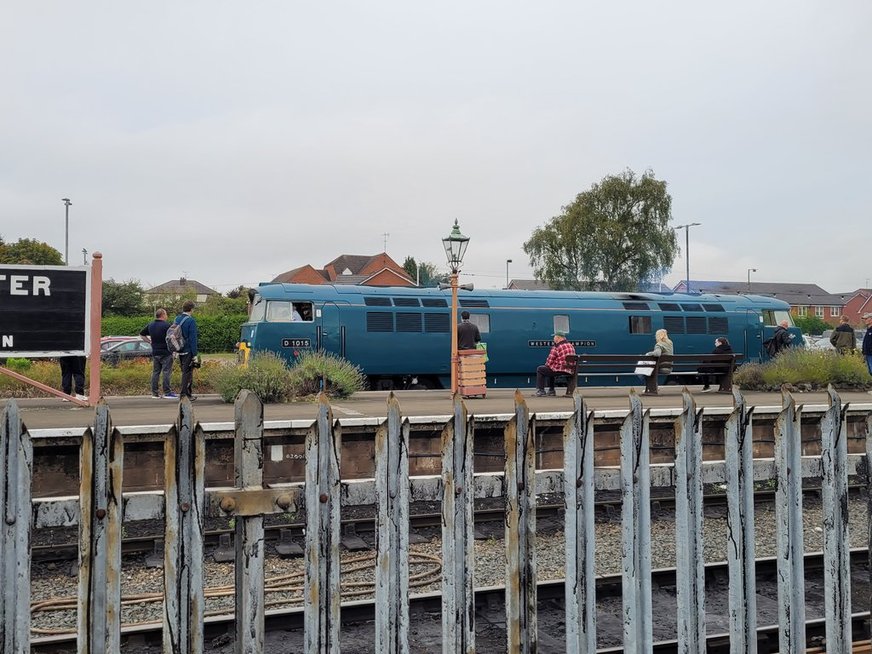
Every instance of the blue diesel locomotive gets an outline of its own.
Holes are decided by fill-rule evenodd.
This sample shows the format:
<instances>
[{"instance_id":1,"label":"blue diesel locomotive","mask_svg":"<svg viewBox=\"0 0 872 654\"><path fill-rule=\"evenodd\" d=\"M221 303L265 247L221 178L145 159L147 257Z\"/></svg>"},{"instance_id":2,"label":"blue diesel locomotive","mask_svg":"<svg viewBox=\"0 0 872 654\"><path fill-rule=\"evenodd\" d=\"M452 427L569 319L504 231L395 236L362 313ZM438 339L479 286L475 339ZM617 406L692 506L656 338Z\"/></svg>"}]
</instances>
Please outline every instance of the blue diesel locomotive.
<instances>
[{"instance_id":1,"label":"blue diesel locomotive","mask_svg":"<svg viewBox=\"0 0 872 654\"><path fill-rule=\"evenodd\" d=\"M487 381L489 387L521 387L534 385L536 367L545 361L554 331L564 331L579 353L640 354L652 349L656 329L667 328L678 354L709 354L717 336L727 336L741 363L767 358L762 342L770 337L779 321L789 320L795 342L802 343L800 331L792 325L788 303L769 297L745 295L489 290L459 291L459 310L468 310L488 347ZM249 321L242 326L240 346L243 355L270 350L291 362L305 350L323 350L351 361L365 371L372 389L411 388L445 388L450 386L450 291L433 288L377 287L264 283L252 292ZM624 375L607 374L581 378L579 384L602 385L639 384L639 379Z\"/></svg>"}]
</instances>

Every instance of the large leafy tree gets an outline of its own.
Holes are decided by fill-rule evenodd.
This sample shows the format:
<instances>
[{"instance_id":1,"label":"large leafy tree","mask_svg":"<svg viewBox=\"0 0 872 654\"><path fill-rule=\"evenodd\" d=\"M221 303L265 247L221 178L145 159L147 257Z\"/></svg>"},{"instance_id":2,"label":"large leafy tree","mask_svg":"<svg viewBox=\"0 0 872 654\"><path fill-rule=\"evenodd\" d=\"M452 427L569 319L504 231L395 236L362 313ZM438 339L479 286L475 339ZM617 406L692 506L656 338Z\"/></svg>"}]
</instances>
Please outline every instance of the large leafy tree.
<instances>
[{"instance_id":1,"label":"large leafy tree","mask_svg":"<svg viewBox=\"0 0 872 654\"><path fill-rule=\"evenodd\" d=\"M54 265L63 265L64 261L60 252L46 243L32 239L23 238L14 243L4 243L0 237L0 263L9 264Z\"/></svg>"},{"instance_id":2,"label":"large leafy tree","mask_svg":"<svg viewBox=\"0 0 872 654\"><path fill-rule=\"evenodd\" d=\"M554 289L631 291L658 278L671 267L678 250L676 236L669 224L671 217L671 201L666 182L655 178L653 171L647 171L640 177L628 169L620 174L607 176L588 190L578 194L572 203L562 208L562 213L535 230L523 247L528 256L536 278L546 282Z\"/></svg>"},{"instance_id":3,"label":"large leafy tree","mask_svg":"<svg viewBox=\"0 0 872 654\"><path fill-rule=\"evenodd\" d=\"M407 256L402 266L412 280L416 280L420 272L420 279L419 283L421 287L435 286L445 279L446 275L440 272L435 264L428 262L417 262L415 258L411 256Z\"/></svg>"},{"instance_id":4,"label":"large leafy tree","mask_svg":"<svg viewBox=\"0 0 872 654\"><path fill-rule=\"evenodd\" d=\"M102 315L131 316L142 315L144 310L143 303L143 289L139 281L133 280L122 282L115 282L113 278L102 282Z\"/></svg>"}]
</instances>

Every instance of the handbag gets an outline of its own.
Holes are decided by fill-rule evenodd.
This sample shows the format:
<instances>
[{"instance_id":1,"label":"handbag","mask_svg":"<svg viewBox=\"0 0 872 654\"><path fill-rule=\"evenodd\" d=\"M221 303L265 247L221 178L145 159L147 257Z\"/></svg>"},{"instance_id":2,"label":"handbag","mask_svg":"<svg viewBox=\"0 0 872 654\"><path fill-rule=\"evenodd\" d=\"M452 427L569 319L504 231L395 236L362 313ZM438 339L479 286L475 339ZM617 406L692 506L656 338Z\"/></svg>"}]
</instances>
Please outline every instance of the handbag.
<instances>
[{"instance_id":1,"label":"handbag","mask_svg":"<svg viewBox=\"0 0 872 654\"><path fill-rule=\"evenodd\" d=\"M475 349L483 351L484 357L484 363L488 362L487 348L487 344L484 342L478 342L476 345Z\"/></svg>"}]
</instances>

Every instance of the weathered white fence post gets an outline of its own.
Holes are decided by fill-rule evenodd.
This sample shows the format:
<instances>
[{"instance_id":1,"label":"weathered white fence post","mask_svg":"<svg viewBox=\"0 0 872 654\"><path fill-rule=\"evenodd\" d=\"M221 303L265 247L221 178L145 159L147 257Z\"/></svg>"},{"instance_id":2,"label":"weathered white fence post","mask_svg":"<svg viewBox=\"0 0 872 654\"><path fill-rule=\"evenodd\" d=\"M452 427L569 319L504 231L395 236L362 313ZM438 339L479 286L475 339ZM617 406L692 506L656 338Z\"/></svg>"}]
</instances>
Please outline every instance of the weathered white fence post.
<instances>
[{"instance_id":1,"label":"weathered white fence post","mask_svg":"<svg viewBox=\"0 0 872 654\"><path fill-rule=\"evenodd\" d=\"M633 653L650 652L653 645L651 579L650 493L649 416L648 410L643 413L641 402L633 389L630 395L630 411L621 428L622 545L624 644L626 651Z\"/></svg>"},{"instance_id":2,"label":"weathered white fence post","mask_svg":"<svg viewBox=\"0 0 872 654\"><path fill-rule=\"evenodd\" d=\"M850 585L851 575L848 524L848 489L846 416L841 406L840 398L830 385L828 389L829 407L821 421L822 447L822 491L824 511L824 565L826 628L826 643L829 651L838 652L851 651L852 631Z\"/></svg>"},{"instance_id":3,"label":"weathered white fence post","mask_svg":"<svg viewBox=\"0 0 872 654\"><path fill-rule=\"evenodd\" d=\"M96 406L94 427L84 432L80 454L80 500L78 618L78 654L113 654L120 651L120 630L122 499L123 444L121 434L112 427L108 406L102 401Z\"/></svg>"},{"instance_id":4,"label":"weathered white fence post","mask_svg":"<svg viewBox=\"0 0 872 654\"><path fill-rule=\"evenodd\" d=\"M453 419L448 422L442 432L442 477L443 491L442 514L442 541L443 561L442 584L442 614L443 654L474 654L475 648L474 556L473 519L474 484L473 467L474 420L468 418L466 406L456 392L453 401Z\"/></svg>"},{"instance_id":5,"label":"weathered white fence post","mask_svg":"<svg viewBox=\"0 0 872 654\"><path fill-rule=\"evenodd\" d=\"M804 552L802 506L801 437L801 407L797 409L793 397L783 390L783 408L777 419L775 429L775 457L777 477L776 506L776 530L779 620L779 650L785 652L802 652L805 648L804 563Z\"/></svg>"},{"instance_id":6,"label":"weathered white fence post","mask_svg":"<svg viewBox=\"0 0 872 654\"><path fill-rule=\"evenodd\" d=\"M520 392L515 391L515 414L505 427L505 510L506 518L505 537L506 559L506 623L508 651L525 654L536 652L538 647L537 618L536 532L535 419L530 419L529 410Z\"/></svg>"},{"instance_id":7,"label":"weathered white fence post","mask_svg":"<svg viewBox=\"0 0 872 654\"><path fill-rule=\"evenodd\" d=\"M305 484L307 521L306 540L305 609L306 613L305 634L305 651L309 654L339 654L341 589L340 584L340 472L341 428L334 424L332 412L327 396L322 393L319 398L319 413L316 425L308 432L306 439L306 480Z\"/></svg>"},{"instance_id":8,"label":"weathered white fence post","mask_svg":"<svg viewBox=\"0 0 872 654\"><path fill-rule=\"evenodd\" d=\"M581 654L594 654L596 650L595 544L594 443L594 429L593 412L588 410L580 394L574 394L574 412L563 432L565 521L566 565L565 607L566 611L566 651Z\"/></svg>"},{"instance_id":9,"label":"weathered white fence post","mask_svg":"<svg viewBox=\"0 0 872 654\"><path fill-rule=\"evenodd\" d=\"M408 463L409 421L402 419L396 395L390 393L387 403L388 414L386 422L381 425L376 433L375 456L376 471L375 486L378 511L376 532L377 542L375 609L375 651L387 654L406 654L409 650L409 480Z\"/></svg>"},{"instance_id":10,"label":"weathered white fence post","mask_svg":"<svg viewBox=\"0 0 872 654\"><path fill-rule=\"evenodd\" d=\"M30 546L32 475L33 455L30 435L21 421L17 403L13 400L6 400L0 425L0 504L3 520L0 530L0 652L11 654L30 654L30 575L31 559Z\"/></svg>"},{"instance_id":11,"label":"weathered white fence post","mask_svg":"<svg viewBox=\"0 0 872 654\"><path fill-rule=\"evenodd\" d=\"M164 564L165 608L163 618L163 651L167 654L199 654L203 653L204 593L203 546L205 467L205 435L199 423L195 423L191 401L183 397L179 404L179 414L175 426L164 443L165 499L165 541Z\"/></svg>"},{"instance_id":12,"label":"weathered white fence post","mask_svg":"<svg viewBox=\"0 0 872 654\"><path fill-rule=\"evenodd\" d=\"M756 593L753 460L752 421L752 410L746 410L744 397L733 390L734 409L725 425L725 465L728 511L728 526L731 537L727 544L727 555L729 574L729 595L730 645L732 654L755 654L757 650L756 627Z\"/></svg>"},{"instance_id":13,"label":"weathered white fence post","mask_svg":"<svg viewBox=\"0 0 872 654\"><path fill-rule=\"evenodd\" d=\"M683 411L675 423L676 442L674 475L676 518L675 534L676 538L676 572L678 651L687 654L702 652L706 650L703 532L702 436L702 410L697 414L695 401L686 388L683 393Z\"/></svg>"}]
</instances>

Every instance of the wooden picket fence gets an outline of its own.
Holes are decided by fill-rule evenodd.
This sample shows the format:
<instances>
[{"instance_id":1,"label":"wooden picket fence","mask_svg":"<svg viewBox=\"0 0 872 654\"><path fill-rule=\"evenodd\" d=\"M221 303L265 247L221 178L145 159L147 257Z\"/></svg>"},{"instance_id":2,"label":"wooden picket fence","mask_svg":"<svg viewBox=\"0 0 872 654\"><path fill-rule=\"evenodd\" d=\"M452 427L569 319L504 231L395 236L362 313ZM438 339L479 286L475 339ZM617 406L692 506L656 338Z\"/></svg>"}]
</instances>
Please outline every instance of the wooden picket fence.
<instances>
[{"instance_id":1,"label":"wooden picket fence","mask_svg":"<svg viewBox=\"0 0 872 654\"><path fill-rule=\"evenodd\" d=\"M14 400L6 401L0 431L0 505L4 511L0 544L0 643L5 654L30 653L30 545L33 528L49 524L61 513L79 523L78 653L97 654L120 652L121 546L124 519L165 518L163 652L178 654L203 652L204 598L203 553L204 516L219 515L235 518L235 609L237 652L264 651L264 515L305 513L305 652L340 652L340 517L342 505L376 505L375 641L376 651L399 654L409 651L409 505L416 500L442 501L442 632L444 653L475 652L473 501L478 497L505 497L506 592L506 645L509 652L537 652L536 496L544 492L562 492L565 500L566 571L565 594L566 651L596 652L594 497L598 490L620 490L622 497L622 538L624 650L631 652L652 651L652 620L650 487L674 487L676 502L678 650L684 652L705 651L703 528L703 483L724 483L728 495L730 628L733 652L756 652L753 480L777 478L777 524L781 650L804 650L804 607L802 477L823 478L827 637L829 651L849 651L851 639L850 575L846 508L848 474L865 473L872 416L865 416L867 454L847 456L845 411L836 392L829 391L829 407L821 420L822 456L800 457L800 411L787 393L776 423L776 459L754 461L751 448L752 409L734 392L734 409L725 424L726 461L702 462L702 412L685 391L682 412L674 423L676 448L674 465L649 464L649 416L633 392L621 430L621 468L593 468L594 415L578 392L563 431L564 469L536 471L537 420L517 392L514 413L506 424L504 473L473 473L473 449L476 421L458 396L442 431L442 475L409 478L409 423L393 393L387 401L386 416L376 434L376 479L343 481L339 475L342 429L324 396L305 441L306 483L263 485L263 406L255 395L244 390L235 403L235 487L204 488L205 436L187 399L180 402L177 422L164 441L166 491L158 498L122 497L124 438L112 425L109 407L101 403L81 443L80 504L59 500L34 508L31 497L32 443Z\"/></svg>"}]
</instances>

